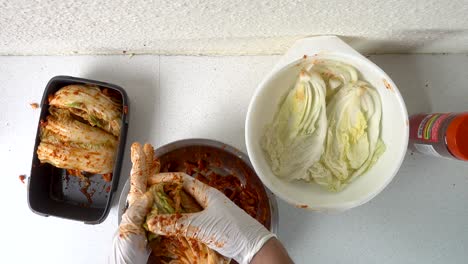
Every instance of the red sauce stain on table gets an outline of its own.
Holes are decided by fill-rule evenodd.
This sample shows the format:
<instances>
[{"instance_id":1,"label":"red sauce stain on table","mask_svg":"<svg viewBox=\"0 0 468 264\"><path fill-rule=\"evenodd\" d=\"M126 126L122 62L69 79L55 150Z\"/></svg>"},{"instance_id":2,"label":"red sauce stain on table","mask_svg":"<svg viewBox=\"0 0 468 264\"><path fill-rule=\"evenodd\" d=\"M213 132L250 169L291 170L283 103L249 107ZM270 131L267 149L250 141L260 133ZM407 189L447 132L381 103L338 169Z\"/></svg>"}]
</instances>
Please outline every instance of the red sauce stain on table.
<instances>
[{"instance_id":1,"label":"red sauce stain on table","mask_svg":"<svg viewBox=\"0 0 468 264\"><path fill-rule=\"evenodd\" d=\"M24 185L25 183L26 176L24 175L19 175L19 179Z\"/></svg>"}]
</instances>

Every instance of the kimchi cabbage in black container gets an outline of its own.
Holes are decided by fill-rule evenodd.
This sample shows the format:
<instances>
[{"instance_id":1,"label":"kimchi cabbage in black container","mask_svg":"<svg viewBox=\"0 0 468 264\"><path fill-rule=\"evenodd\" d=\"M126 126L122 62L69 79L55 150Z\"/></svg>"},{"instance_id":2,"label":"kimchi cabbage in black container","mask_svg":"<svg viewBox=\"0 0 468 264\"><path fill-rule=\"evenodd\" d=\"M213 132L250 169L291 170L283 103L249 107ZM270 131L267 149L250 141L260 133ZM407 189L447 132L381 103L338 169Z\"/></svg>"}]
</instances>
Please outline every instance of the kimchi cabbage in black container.
<instances>
[{"instance_id":1,"label":"kimchi cabbage in black container","mask_svg":"<svg viewBox=\"0 0 468 264\"><path fill-rule=\"evenodd\" d=\"M45 216L53 216L80 221L90 224L98 224L104 221L109 212L113 194L117 191L128 126L128 99L126 93L121 87L103 82L66 76L56 76L50 80L45 89L41 103L41 110L34 148L32 166L28 187L28 201L30 209L37 214Z\"/></svg>"}]
</instances>

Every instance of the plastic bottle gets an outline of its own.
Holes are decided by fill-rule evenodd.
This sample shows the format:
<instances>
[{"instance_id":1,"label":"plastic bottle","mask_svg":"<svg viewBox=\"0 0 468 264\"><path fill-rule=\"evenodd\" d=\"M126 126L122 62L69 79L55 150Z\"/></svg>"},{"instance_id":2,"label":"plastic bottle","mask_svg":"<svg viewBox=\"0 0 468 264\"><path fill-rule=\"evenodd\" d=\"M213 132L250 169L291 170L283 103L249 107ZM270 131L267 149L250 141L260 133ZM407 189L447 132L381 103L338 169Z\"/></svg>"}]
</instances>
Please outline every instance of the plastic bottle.
<instances>
[{"instance_id":1,"label":"plastic bottle","mask_svg":"<svg viewBox=\"0 0 468 264\"><path fill-rule=\"evenodd\" d=\"M444 113L422 114L414 115L410 117L410 129L409 148L416 152L438 157L443 157L461 160L468 161L468 112L463 113Z\"/></svg>"}]
</instances>

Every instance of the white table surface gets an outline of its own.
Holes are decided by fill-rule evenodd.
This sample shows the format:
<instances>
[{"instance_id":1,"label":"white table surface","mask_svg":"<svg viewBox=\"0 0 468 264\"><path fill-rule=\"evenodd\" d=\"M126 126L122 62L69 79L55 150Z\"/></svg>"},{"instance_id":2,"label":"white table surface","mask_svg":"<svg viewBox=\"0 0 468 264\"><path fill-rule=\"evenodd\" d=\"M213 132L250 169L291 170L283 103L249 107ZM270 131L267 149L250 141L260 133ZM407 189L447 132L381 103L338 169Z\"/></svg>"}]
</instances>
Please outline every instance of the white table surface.
<instances>
[{"instance_id":1,"label":"white table surface","mask_svg":"<svg viewBox=\"0 0 468 264\"><path fill-rule=\"evenodd\" d=\"M157 147L178 139L200 137L219 140L245 151L244 134L244 120L249 100L256 86L264 75L271 69L279 57L200 57L154 56L71 56L67 57L0 57L0 160L3 166L3 186L0 196L3 208L0 220L0 239L1 263L104 263L110 249L112 237L117 227L116 205L120 192L114 196L113 207L105 222L96 226L50 217L46 218L33 214L27 206L26 186L17 179L20 174L29 174L39 110L33 110L28 103L39 102L48 79L56 75L70 75L106 81L125 87L131 101L130 112L131 117L126 149L134 141L149 141ZM468 263L468 163L408 154L400 171L391 184L379 195L369 203L344 213L326 215L297 209L279 200L279 236L296 263ZM378 55L370 57L388 73L399 87L406 101L410 114L423 111L468 111L468 55ZM119 192L130 170L129 152L127 150L120 180Z\"/></svg>"}]
</instances>

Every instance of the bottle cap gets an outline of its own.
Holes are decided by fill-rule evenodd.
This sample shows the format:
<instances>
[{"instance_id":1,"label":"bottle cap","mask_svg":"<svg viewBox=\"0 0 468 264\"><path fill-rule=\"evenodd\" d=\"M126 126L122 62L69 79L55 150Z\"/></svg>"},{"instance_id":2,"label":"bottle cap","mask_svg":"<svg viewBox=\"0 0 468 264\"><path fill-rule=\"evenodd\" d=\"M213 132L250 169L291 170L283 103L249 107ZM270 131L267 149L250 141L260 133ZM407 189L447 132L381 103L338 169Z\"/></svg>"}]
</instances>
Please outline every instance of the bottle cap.
<instances>
[{"instance_id":1,"label":"bottle cap","mask_svg":"<svg viewBox=\"0 0 468 264\"><path fill-rule=\"evenodd\" d=\"M462 113L454 118L450 123L447 129L446 134L446 140L449 151L458 159L468 161L468 113Z\"/></svg>"}]
</instances>

